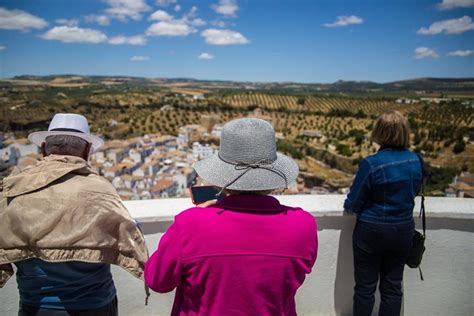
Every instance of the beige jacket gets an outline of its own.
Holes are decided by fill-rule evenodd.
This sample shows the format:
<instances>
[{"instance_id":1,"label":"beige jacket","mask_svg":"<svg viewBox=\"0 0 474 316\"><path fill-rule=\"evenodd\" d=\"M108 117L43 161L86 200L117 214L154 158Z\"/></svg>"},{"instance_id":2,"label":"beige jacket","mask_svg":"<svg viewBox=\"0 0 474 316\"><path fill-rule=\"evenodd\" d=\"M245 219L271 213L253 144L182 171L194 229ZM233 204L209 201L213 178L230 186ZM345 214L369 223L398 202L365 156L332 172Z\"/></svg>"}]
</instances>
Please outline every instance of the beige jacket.
<instances>
[{"instance_id":1,"label":"beige jacket","mask_svg":"<svg viewBox=\"0 0 474 316\"><path fill-rule=\"evenodd\" d=\"M142 279L144 266L148 254L143 234L139 230L111 184L92 169L84 159L71 156L51 155L15 175L11 175L3 180L3 192L0 202L0 285L1 288L13 274L11 263L30 258L38 258L51 262L79 261L94 263L106 263L118 265L136 277Z\"/></svg>"}]
</instances>

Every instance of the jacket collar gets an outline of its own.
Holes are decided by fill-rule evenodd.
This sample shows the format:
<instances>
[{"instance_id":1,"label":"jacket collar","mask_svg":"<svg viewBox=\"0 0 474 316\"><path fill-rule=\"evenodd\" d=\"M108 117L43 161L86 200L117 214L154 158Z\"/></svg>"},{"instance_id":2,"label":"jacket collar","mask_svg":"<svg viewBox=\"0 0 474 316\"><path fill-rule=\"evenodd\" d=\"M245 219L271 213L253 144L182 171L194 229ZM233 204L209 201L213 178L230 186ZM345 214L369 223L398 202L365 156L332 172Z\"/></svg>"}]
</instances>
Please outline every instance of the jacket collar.
<instances>
[{"instance_id":1,"label":"jacket collar","mask_svg":"<svg viewBox=\"0 0 474 316\"><path fill-rule=\"evenodd\" d=\"M381 146L378 151L378 152L383 151L402 151L407 149L404 147L387 146L386 146Z\"/></svg>"},{"instance_id":2,"label":"jacket collar","mask_svg":"<svg viewBox=\"0 0 474 316\"><path fill-rule=\"evenodd\" d=\"M7 197L13 197L40 189L63 177L72 172L85 175L93 173L96 173L84 159L75 156L55 155L51 155L46 157L45 157L34 165L25 169L18 174L8 177L3 180L3 195Z\"/></svg>"},{"instance_id":3,"label":"jacket collar","mask_svg":"<svg viewBox=\"0 0 474 316\"><path fill-rule=\"evenodd\" d=\"M251 211L263 212L268 211L285 211L289 209L287 206L281 205L279 201L275 198L271 196L265 195L230 195L219 201L215 205L215 207L232 210Z\"/></svg>"}]
</instances>

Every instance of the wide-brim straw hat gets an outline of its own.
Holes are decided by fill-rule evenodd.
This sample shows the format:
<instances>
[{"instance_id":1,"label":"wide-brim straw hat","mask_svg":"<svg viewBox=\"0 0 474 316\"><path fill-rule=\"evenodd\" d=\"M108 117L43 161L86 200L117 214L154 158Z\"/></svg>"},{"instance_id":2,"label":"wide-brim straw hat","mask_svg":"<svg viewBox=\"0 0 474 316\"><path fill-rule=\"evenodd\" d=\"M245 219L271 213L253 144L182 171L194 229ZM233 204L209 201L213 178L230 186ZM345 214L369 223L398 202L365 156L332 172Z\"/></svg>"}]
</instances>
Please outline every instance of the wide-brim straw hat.
<instances>
[{"instance_id":1,"label":"wide-brim straw hat","mask_svg":"<svg viewBox=\"0 0 474 316\"><path fill-rule=\"evenodd\" d=\"M58 113L53 118L48 128L48 131L42 131L34 132L28 135L29 141L39 146L44 142L48 136L57 135L68 135L78 137L92 144L92 151L96 151L105 143L100 137L90 134L89 124L87 120L84 116L78 114L64 113Z\"/></svg>"},{"instance_id":2,"label":"wide-brim straw hat","mask_svg":"<svg viewBox=\"0 0 474 316\"><path fill-rule=\"evenodd\" d=\"M211 184L221 188L243 191L255 191L287 188L295 183L299 170L297 163L292 159L276 151L276 142L274 129L271 124L264 120L252 118L244 118L230 121L223 126L219 152L210 157L197 162L194 167L199 176Z\"/></svg>"}]
</instances>

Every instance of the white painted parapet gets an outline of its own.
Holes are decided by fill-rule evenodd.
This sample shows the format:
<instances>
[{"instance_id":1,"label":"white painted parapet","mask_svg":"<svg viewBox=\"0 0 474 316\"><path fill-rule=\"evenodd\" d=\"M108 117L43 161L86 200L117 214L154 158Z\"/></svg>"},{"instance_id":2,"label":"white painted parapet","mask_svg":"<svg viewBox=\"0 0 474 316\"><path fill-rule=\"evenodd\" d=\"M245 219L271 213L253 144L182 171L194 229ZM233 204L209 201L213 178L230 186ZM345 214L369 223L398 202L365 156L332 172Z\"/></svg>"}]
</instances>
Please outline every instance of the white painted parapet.
<instances>
[{"instance_id":1,"label":"white painted parapet","mask_svg":"<svg viewBox=\"0 0 474 316\"><path fill-rule=\"evenodd\" d=\"M174 216L184 210L193 206L190 199L184 198L169 198L171 199L129 201L123 202L129 210L132 216L142 222L160 222L173 220ZM345 199L345 195L280 195L275 197L283 204L291 206L299 206L311 213L316 217L321 216L343 216L343 204ZM425 206L427 211L428 217L444 217L474 219L474 200L468 199L437 197L427 197L425 200ZM418 196L415 201L415 216L419 209L421 200Z\"/></svg>"},{"instance_id":2,"label":"white painted parapet","mask_svg":"<svg viewBox=\"0 0 474 316\"><path fill-rule=\"evenodd\" d=\"M474 315L474 200L470 199L430 197L426 199L427 223L427 248L422 265L425 281L420 280L418 270L406 267L404 278L404 315L426 315L455 316ZM344 215L342 209L345 195L292 195L294 196L276 196L283 204L301 207L312 213L318 222L319 251L316 265L297 294L297 305L298 315L351 315L353 286L352 247L352 232L356 217ZM178 213L192 206L190 199L161 199L159 200L129 201L124 203L134 218L142 224L150 252L154 251L162 235ZM152 294L149 305L144 307L143 284L120 269L113 267L114 279L118 292L120 314L125 316L156 315L169 315L174 297L174 293L162 294ZM0 315L17 315L18 307L18 292L13 278L4 289L0 289ZM415 217L419 209L419 200L417 197L415 209ZM420 229L420 220L416 217L417 228Z\"/></svg>"},{"instance_id":3,"label":"white painted parapet","mask_svg":"<svg viewBox=\"0 0 474 316\"><path fill-rule=\"evenodd\" d=\"M474 309L474 245L474 200L470 199L428 197L425 201L427 216L427 248L422 265L425 281L421 281L417 269L406 268L404 279L405 296L404 315L474 315ZM356 217L343 214L344 195L289 195L277 197L281 203L292 206L298 206L312 213L318 222L319 238L319 251L317 263L300 290L297 297L299 315L351 315L353 287L352 244L352 233ZM165 200L131 201L126 204L133 216L143 223L145 232L153 233L164 232L176 214L192 205L190 199L168 199ZM415 213L417 229L421 229L421 223L417 216L420 206L420 198L416 198Z\"/></svg>"}]
</instances>

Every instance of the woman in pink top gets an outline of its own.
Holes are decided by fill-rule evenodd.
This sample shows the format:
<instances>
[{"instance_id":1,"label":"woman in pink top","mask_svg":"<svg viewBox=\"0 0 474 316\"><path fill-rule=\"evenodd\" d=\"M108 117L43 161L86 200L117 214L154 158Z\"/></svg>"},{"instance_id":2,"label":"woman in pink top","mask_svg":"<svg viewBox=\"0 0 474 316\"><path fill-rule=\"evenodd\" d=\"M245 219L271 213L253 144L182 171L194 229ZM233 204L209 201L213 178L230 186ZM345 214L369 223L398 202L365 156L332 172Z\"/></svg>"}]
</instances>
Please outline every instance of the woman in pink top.
<instances>
[{"instance_id":1,"label":"woman in pink top","mask_svg":"<svg viewBox=\"0 0 474 316\"><path fill-rule=\"evenodd\" d=\"M234 120L226 124L223 128L219 153L197 163L194 168L204 180L222 189L228 195L215 204L204 208L195 207L180 213L162 238L157 249L145 265L145 281L151 289L163 293L177 289L172 315L211 315L222 316L245 315L296 315L295 294L314 265L317 253L317 225L312 215L300 208L281 205L276 198L266 195L273 190L285 188L294 183L298 174L297 164L289 158L276 152L275 134L271 125L264 120L246 118Z\"/></svg>"}]
</instances>

